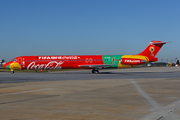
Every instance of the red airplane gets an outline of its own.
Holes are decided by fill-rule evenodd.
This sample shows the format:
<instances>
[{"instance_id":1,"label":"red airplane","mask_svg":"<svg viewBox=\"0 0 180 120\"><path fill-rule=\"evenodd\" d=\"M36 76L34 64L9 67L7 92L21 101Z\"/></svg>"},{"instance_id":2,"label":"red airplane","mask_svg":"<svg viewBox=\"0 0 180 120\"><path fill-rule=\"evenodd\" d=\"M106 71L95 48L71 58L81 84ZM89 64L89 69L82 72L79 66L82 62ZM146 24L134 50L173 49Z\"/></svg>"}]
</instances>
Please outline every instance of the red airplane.
<instances>
[{"instance_id":1,"label":"red airplane","mask_svg":"<svg viewBox=\"0 0 180 120\"><path fill-rule=\"evenodd\" d=\"M167 43L168 42L158 41L151 41L147 48L142 52L140 54L132 55L60 55L34 56L20 56L15 58L11 61L5 64L3 68L11 69L11 72L14 73L14 70L21 70L19 69L26 70L24 69L30 70L35 69L35 70L39 69L43 70L44 69L49 69L47 70L54 69L92 69L92 73L99 73L99 69L112 68L123 68L132 67L146 63L157 61L159 59L155 57L156 55L163 45Z\"/></svg>"}]
</instances>

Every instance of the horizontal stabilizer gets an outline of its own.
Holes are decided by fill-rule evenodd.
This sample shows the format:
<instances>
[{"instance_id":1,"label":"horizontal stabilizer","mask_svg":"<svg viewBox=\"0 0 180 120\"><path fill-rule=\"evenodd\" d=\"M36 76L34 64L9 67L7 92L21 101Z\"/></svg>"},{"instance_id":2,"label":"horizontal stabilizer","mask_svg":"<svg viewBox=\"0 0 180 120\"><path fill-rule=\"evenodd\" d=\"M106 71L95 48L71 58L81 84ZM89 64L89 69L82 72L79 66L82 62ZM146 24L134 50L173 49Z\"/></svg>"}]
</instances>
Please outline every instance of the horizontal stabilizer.
<instances>
[{"instance_id":1,"label":"horizontal stabilizer","mask_svg":"<svg viewBox=\"0 0 180 120\"><path fill-rule=\"evenodd\" d=\"M156 45L161 44L172 43L177 41L166 41L168 42L163 41L165 42L161 41L159 42L151 42L151 45Z\"/></svg>"}]
</instances>

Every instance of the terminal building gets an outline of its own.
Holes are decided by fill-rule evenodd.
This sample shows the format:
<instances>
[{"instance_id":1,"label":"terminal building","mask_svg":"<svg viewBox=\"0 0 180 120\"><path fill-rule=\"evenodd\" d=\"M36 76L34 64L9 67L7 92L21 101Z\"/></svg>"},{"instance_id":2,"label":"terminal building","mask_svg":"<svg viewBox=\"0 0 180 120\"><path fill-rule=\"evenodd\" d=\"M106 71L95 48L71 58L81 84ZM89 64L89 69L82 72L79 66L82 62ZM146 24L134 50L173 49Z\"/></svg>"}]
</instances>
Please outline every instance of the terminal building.
<instances>
[{"instance_id":1,"label":"terminal building","mask_svg":"<svg viewBox=\"0 0 180 120\"><path fill-rule=\"evenodd\" d=\"M0 65L4 65L2 64L6 62L5 61L4 59L0 59Z\"/></svg>"}]
</instances>

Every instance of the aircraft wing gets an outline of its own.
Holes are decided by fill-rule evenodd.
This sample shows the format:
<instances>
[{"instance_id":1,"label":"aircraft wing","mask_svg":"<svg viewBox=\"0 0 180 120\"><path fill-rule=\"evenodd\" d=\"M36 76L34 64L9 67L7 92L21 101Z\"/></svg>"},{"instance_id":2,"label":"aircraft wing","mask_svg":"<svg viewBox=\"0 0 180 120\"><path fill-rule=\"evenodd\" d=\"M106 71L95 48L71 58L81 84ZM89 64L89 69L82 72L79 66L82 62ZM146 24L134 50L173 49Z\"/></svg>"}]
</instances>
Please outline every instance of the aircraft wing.
<instances>
[{"instance_id":1,"label":"aircraft wing","mask_svg":"<svg viewBox=\"0 0 180 120\"><path fill-rule=\"evenodd\" d=\"M108 67L112 65L117 65L115 64L97 64L93 65L79 65L79 67L88 68L95 68L104 67Z\"/></svg>"}]
</instances>

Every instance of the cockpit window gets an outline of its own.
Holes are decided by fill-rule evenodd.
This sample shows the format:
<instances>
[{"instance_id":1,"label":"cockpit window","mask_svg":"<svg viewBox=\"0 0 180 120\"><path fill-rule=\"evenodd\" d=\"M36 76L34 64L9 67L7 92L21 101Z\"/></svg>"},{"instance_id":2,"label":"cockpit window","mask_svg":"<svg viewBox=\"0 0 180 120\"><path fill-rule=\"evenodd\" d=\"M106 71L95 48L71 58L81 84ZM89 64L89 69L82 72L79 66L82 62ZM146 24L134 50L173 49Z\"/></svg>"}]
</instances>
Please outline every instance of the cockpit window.
<instances>
[{"instance_id":1,"label":"cockpit window","mask_svg":"<svg viewBox=\"0 0 180 120\"><path fill-rule=\"evenodd\" d=\"M14 58L11 60L14 62L18 61Z\"/></svg>"}]
</instances>

